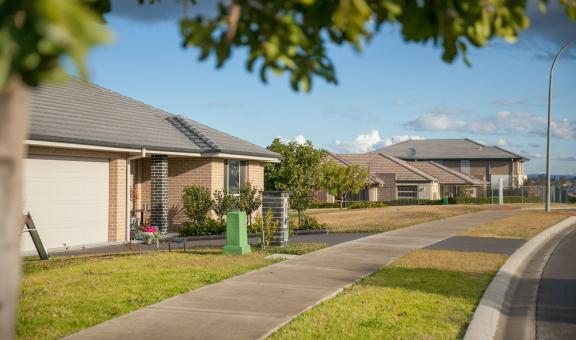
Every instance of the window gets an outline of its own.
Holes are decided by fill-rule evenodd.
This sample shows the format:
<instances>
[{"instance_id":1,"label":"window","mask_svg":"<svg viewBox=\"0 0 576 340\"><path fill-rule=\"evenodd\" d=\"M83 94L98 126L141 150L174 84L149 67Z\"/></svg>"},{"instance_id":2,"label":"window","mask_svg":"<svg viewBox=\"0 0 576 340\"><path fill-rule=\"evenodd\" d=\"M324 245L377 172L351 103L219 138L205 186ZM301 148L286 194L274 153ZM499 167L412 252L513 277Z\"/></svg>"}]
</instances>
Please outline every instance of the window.
<instances>
[{"instance_id":1,"label":"window","mask_svg":"<svg viewBox=\"0 0 576 340\"><path fill-rule=\"evenodd\" d=\"M461 160L460 163L461 172L467 175L470 175L470 161L468 160Z\"/></svg>"},{"instance_id":2,"label":"window","mask_svg":"<svg viewBox=\"0 0 576 340\"><path fill-rule=\"evenodd\" d=\"M234 160L225 160L225 177L224 179L225 189L233 193L239 193L239 190L242 184L246 183L246 161Z\"/></svg>"},{"instance_id":3,"label":"window","mask_svg":"<svg viewBox=\"0 0 576 340\"><path fill-rule=\"evenodd\" d=\"M418 187L416 186L398 186L397 189L397 193L398 199L416 199L417 197L417 193Z\"/></svg>"}]
</instances>

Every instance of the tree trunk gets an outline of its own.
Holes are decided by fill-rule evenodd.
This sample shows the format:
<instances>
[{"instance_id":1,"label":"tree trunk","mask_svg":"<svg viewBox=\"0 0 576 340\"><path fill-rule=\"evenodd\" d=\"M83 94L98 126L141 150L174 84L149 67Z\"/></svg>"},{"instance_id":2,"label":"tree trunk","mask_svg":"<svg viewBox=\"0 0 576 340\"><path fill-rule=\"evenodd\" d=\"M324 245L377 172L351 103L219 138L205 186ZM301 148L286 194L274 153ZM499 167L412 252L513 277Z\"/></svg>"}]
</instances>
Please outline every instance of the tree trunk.
<instances>
[{"instance_id":1,"label":"tree trunk","mask_svg":"<svg viewBox=\"0 0 576 340\"><path fill-rule=\"evenodd\" d=\"M298 210L298 227L301 228L301 219L302 211Z\"/></svg>"},{"instance_id":2,"label":"tree trunk","mask_svg":"<svg viewBox=\"0 0 576 340\"><path fill-rule=\"evenodd\" d=\"M340 198L341 198L340 203L340 210L342 210L344 205L345 195L344 193Z\"/></svg>"},{"instance_id":3,"label":"tree trunk","mask_svg":"<svg viewBox=\"0 0 576 340\"><path fill-rule=\"evenodd\" d=\"M18 78L13 78L5 89L0 92L0 278L0 339L13 339L15 335L21 266L21 259L19 246L23 220L22 203L23 199L22 190L22 166L26 151L23 140L27 137L28 117L28 108L29 94L27 89Z\"/></svg>"}]
</instances>

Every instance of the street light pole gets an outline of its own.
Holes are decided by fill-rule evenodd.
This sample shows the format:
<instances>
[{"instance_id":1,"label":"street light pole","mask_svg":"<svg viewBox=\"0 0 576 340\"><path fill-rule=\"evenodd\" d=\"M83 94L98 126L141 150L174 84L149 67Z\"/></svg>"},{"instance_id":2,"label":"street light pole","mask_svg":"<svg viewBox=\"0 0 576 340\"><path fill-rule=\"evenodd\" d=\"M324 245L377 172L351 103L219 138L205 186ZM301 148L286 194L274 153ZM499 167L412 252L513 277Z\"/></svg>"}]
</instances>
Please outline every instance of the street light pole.
<instances>
[{"instance_id":1,"label":"street light pole","mask_svg":"<svg viewBox=\"0 0 576 340\"><path fill-rule=\"evenodd\" d=\"M547 141L546 164L546 171L545 206L545 211L551 211L551 194L550 190L551 182L551 137L552 133L551 128L551 109L552 93L553 73L556 62L562 53L572 44L576 42L576 39L575 39L568 42L564 45L561 48L555 56L551 65L549 79L548 99L547 108Z\"/></svg>"}]
</instances>

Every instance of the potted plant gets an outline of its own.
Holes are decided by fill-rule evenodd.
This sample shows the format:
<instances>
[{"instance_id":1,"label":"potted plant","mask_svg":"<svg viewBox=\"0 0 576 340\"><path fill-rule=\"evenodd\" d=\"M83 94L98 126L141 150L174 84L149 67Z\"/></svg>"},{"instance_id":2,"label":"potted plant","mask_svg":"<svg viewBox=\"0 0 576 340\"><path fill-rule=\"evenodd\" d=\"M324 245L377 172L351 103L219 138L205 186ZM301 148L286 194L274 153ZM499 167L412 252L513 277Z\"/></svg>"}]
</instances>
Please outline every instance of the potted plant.
<instances>
[{"instance_id":1,"label":"potted plant","mask_svg":"<svg viewBox=\"0 0 576 340\"><path fill-rule=\"evenodd\" d=\"M135 235L135 239L145 241L146 244L151 244L153 240L155 240L159 239L159 235L158 228L148 225L143 225L136 231Z\"/></svg>"}]
</instances>

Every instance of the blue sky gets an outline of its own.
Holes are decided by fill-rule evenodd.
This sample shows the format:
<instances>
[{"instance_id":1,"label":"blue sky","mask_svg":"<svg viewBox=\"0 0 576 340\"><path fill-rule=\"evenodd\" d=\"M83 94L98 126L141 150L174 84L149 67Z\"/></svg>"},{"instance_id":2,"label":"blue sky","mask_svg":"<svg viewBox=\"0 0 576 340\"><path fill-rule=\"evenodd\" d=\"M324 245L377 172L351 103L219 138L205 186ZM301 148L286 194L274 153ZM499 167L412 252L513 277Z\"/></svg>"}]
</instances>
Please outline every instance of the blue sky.
<instances>
[{"instance_id":1,"label":"blue sky","mask_svg":"<svg viewBox=\"0 0 576 340\"><path fill-rule=\"evenodd\" d=\"M359 54L348 48L332 48L330 52L337 68L339 85L335 86L316 80L311 93L293 93L286 78L271 75L269 84L262 84L257 74L248 74L244 69L245 53L239 50L224 68L216 70L213 61L198 62L196 51L181 49L176 18L169 20L142 18L120 13L107 18L115 36L114 42L92 52L89 58L92 81L98 84L169 112L185 116L266 147L276 135L288 139L305 137L320 147L339 152L363 152L407 138L470 138L492 145L499 145L532 158L527 167L529 173L544 172L545 125L547 81L550 59L548 53L558 47L567 32L561 27L550 28L550 21L534 21L541 26L525 33L525 39L514 46L497 41L485 49L471 51L472 67L467 67L459 60L449 66L440 60L441 51L431 46L404 43L394 28L390 27L375 39ZM554 104L555 135L553 173L576 174L576 52L571 52L557 64ZM569 33L576 37L576 24L569 23Z\"/></svg>"}]
</instances>

